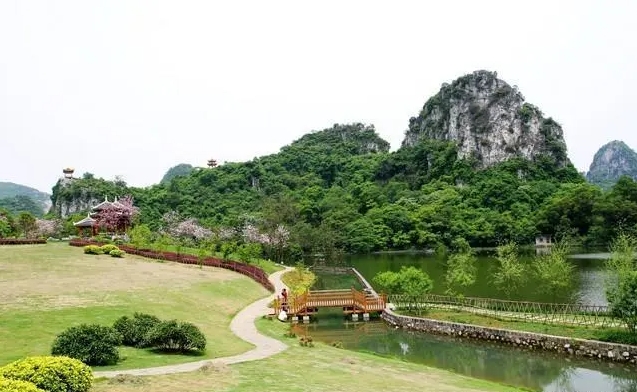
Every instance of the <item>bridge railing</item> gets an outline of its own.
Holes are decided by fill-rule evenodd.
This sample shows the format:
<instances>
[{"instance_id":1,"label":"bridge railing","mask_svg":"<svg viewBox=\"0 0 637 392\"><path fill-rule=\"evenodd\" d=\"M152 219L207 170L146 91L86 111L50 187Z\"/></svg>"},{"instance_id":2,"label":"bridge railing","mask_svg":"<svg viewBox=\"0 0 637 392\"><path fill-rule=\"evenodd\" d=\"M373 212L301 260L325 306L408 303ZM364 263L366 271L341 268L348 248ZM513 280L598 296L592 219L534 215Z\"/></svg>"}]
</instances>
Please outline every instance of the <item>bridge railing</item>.
<instances>
[{"instance_id":1,"label":"bridge railing","mask_svg":"<svg viewBox=\"0 0 637 392\"><path fill-rule=\"evenodd\" d=\"M431 308L438 308L470 312L496 318L533 321L537 323L554 324L587 325L602 327L619 326L620 322L612 317L607 306L601 306L561 303L547 303L524 301L515 301L486 298L466 297L459 297L431 294L427 294L415 297L400 295L390 295L388 299L397 309L422 311L421 310Z\"/></svg>"}]
</instances>

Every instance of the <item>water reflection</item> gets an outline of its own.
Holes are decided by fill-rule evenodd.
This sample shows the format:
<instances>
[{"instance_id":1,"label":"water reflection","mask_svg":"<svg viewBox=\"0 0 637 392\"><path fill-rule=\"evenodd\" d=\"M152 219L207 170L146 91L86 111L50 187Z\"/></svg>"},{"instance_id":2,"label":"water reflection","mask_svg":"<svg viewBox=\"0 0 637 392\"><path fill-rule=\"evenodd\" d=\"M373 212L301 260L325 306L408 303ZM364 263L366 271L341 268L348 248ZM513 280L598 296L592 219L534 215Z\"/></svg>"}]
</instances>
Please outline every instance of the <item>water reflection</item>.
<instances>
[{"instance_id":1,"label":"water reflection","mask_svg":"<svg viewBox=\"0 0 637 392\"><path fill-rule=\"evenodd\" d=\"M405 360L447 370L473 377L546 392L569 391L615 391L620 392L637 391L637 376L632 368L628 366L592 360L567 358L540 352L526 351L512 347L465 339L423 334L388 328L383 322L351 323L343 322L342 318L320 317L317 323L298 326L298 333L307 333L316 340L331 343L337 341L342 342L344 348L371 352L386 356L398 357Z\"/></svg>"},{"instance_id":2,"label":"water reflection","mask_svg":"<svg viewBox=\"0 0 637 392\"><path fill-rule=\"evenodd\" d=\"M576 254L570 256L570 260L576 267L573 290L558 298L554 298L537 290L537 283L529 273L527 282L509 299L542 302L573 302L588 305L607 305L604 287L606 272L604 268L604 260L608 257L608 253L596 253L594 254ZM371 281L378 272L390 270L397 271L403 266L414 266L427 272L434 282L433 292L437 294L444 294L446 288L444 284L444 275L446 271L446 263L433 255L418 253L402 253L400 254L383 254L353 255L349 257L347 261ZM492 278L497 264L491 253L483 252L478 255L476 283L463 294L467 296L495 298L503 298L503 293L499 291L493 283ZM530 265L533 261L532 255L523 255L523 259Z\"/></svg>"}]
</instances>

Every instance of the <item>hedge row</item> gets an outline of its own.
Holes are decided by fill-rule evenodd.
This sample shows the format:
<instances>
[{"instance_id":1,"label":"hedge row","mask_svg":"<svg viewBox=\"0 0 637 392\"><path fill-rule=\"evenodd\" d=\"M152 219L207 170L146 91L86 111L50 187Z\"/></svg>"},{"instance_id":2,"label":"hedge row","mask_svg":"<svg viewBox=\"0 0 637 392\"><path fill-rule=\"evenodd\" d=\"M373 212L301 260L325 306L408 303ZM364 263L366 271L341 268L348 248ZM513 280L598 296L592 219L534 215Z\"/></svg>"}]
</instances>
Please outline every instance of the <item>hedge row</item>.
<instances>
[{"instance_id":1,"label":"hedge row","mask_svg":"<svg viewBox=\"0 0 637 392\"><path fill-rule=\"evenodd\" d=\"M0 239L0 245L14 245L35 244L46 244L48 240L44 239L28 239L8 238L4 238Z\"/></svg>"},{"instance_id":2,"label":"hedge row","mask_svg":"<svg viewBox=\"0 0 637 392\"><path fill-rule=\"evenodd\" d=\"M257 282L271 292L275 291L273 284L269 281L268 276L261 268L230 260L225 260L209 257L200 260L197 256L172 252L160 252L147 249L139 249L125 245L120 245L119 248L127 253L153 259L163 260L187 264L197 265L201 264L207 266L222 268L231 270L249 277ZM100 246L104 245L103 243L84 240L71 240L68 245L81 247L89 245L96 245Z\"/></svg>"}]
</instances>

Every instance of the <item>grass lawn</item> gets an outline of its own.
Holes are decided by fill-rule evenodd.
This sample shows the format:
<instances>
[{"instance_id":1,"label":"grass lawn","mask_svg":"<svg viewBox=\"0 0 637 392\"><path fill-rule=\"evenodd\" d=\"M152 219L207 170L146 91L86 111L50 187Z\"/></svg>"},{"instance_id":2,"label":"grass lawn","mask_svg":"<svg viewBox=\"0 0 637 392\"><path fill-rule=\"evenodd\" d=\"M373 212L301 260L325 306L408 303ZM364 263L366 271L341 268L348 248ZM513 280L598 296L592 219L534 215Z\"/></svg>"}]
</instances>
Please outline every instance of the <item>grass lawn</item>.
<instances>
[{"instance_id":1,"label":"grass lawn","mask_svg":"<svg viewBox=\"0 0 637 392\"><path fill-rule=\"evenodd\" d=\"M208 339L207 351L203 356L163 355L147 350L122 347L120 351L124 360L114 368L132 368L154 366L236 354L249 350L251 345L234 336L229 329L229 323L234 314L253 301L268 294L264 288L249 278L224 269L182 265L177 263L159 262L130 255L120 259L107 256L84 255L82 249L62 242L42 245L0 246L0 343L0 366L25 356L47 354L56 335L69 327L83 323L98 323L110 326L119 316L141 312L154 314L163 319L179 319L197 324Z\"/></svg>"},{"instance_id":2,"label":"grass lawn","mask_svg":"<svg viewBox=\"0 0 637 392\"><path fill-rule=\"evenodd\" d=\"M445 391L474 392L478 391L513 392L522 390L486 381L479 380L424 366L378 356L339 349L318 342L314 348L299 347L296 339L282 338L288 326L280 322L260 319L256 321L259 330L273 337L284 340L290 347L284 352L268 359L229 366L218 366L190 373L119 380L102 380L96 383L93 392L130 392L215 391L232 391L236 392L267 391L285 392L298 391L314 392L325 391L359 392L363 390L368 391Z\"/></svg>"},{"instance_id":3,"label":"grass lawn","mask_svg":"<svg viewBox=\"0 0 637 392\"><path fill-rule=\"evenodd\" d=\"M503 320L498 319L488 316L476 314L468 312L449 310L435 309L431 309L419 316L427 318L490 327L515 330L576 338L598 340L602 339L606 335L616 330L615 329L594 327L566 325L560 325L536 323L525 321Z\"/></svg>"}]
</instances>

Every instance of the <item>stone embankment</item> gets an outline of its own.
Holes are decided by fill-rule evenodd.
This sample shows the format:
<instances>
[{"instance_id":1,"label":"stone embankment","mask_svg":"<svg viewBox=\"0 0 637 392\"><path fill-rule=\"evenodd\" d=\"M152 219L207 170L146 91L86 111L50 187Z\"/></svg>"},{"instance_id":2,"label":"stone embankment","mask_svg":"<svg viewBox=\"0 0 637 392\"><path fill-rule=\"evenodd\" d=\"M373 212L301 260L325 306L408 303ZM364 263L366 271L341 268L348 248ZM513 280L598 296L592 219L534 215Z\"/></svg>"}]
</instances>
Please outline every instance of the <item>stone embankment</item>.
<instances>
[{"instance_id":1,"label":"stone embankment","mask_svg":"<svg viewBox=\"0 0 637 392\"><path fill-rule=\"evenodd\" d=\"M381 317L391 325L398 327L415 331L496 342L528 349L549 351L569 356L596 358L609 361L637 364L637 346L619 344L597 341L563 337L535 333L485 327L467 324L400 315L386 308Z\"/></svg>"}]
</instances>

